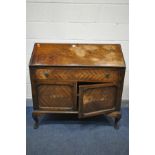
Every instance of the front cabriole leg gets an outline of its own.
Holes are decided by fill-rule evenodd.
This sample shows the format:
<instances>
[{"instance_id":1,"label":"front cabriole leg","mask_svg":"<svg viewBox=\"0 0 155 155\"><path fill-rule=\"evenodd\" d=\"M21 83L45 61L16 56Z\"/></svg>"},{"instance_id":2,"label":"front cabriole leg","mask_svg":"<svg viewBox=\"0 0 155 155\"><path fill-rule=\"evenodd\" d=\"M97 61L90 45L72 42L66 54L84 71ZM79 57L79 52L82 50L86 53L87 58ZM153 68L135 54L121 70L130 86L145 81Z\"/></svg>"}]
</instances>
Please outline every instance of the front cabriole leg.
<instances>
[{"instance_id":1,"label":"front cabriole leg","mask_svg":"<svg viewBox=\"0 0 155 155\"><path fill-rule=\"evenodd\" d=\"M37 129L39 126L39 119L37 114L33 112L32 113L32 117L35 122L34 123L34 129Z\"/></svg>"},{"instance_id":2,"label":"front cabriole leg","mask_svg":"<svg viewBox=\"0 0 155 155\"><path fill-rule=\"evenodd\" d=\"M110 113L106 116L112 117L115 121L114 122L114 127L115 129L119 129L119 124L118 123L121 118L121 112L117 111Z\"/></svg>"}]
</instances>

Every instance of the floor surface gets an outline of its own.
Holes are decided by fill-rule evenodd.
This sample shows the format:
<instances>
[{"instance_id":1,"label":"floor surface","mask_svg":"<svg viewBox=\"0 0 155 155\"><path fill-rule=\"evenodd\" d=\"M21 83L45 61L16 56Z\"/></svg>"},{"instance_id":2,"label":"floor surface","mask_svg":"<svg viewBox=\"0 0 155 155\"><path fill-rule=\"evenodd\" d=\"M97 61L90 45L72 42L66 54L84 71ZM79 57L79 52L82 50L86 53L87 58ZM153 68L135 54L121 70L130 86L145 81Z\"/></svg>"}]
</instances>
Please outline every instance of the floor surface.
<instances>
[{"instance_id":1,"label":"floor surface","mask_svg":"<svg viewBox=\"0 0 155 155\"><path fill-rule=\"evenodd\" d=\"M122 108L122 118L120 122L120 128L117 130L113 128L113 121L110 119L103 116L96 117L83 120L79 120L76 115L53 115L42 117L40 125L38 129L33 129L33 121L31 115L32 111L32 107L27 107L26 111L27 111L27 132L26 136L27 140L27 155L129 155L129 128L128 121L129 123L128 115L129 117L128 107Z\"/></svg>"}]
</instances>

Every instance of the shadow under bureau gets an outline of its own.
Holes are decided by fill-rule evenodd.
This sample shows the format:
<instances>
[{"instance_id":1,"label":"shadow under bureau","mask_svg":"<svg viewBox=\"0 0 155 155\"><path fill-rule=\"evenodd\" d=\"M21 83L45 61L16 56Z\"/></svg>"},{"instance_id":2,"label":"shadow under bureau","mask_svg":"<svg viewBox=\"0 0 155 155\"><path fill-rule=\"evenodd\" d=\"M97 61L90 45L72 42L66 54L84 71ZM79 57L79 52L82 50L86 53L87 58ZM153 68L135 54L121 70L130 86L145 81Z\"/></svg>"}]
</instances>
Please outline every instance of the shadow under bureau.
<instances>
[{"instance_id":1,"label":"shadow under bureau","mask_svg":"<svg viewBox=\"0 0 155 155\"><path fill-rule=\"evenodd\" d=\"M37 128L39 124L39 116L46 114L54 113L63 114L63 113L78 114L78 118L83 118L95 116L103 114L110 117L114 118L114 127L118 128L118 122L121 117L121 101L125 71L125 63L122 52L120 44L62 44L40 43L36 43L33 50L29 66L32 92L33 104L33 111L32 116L35 122L34 124L34 128Z\"/></svg>"}]
</instances>

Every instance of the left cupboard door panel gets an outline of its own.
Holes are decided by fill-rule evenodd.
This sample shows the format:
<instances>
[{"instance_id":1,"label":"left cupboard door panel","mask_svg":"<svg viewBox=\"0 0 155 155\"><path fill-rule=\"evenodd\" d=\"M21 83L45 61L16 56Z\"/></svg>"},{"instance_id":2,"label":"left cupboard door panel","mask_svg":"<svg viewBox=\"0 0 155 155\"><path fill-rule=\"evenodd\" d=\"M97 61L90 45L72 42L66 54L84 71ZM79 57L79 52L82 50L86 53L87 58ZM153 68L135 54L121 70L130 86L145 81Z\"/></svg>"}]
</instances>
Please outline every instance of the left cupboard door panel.
<instances>
[{"instance_id":1,"label":"left cupboard door panel","mask_svg":"<svg viewBox=\"0 0 155 155\"><path fill-rule=\"evenodd\" d=\"M48 110L57 111L63 110L61 111L70 110L76 110L76 85L73 83L40 83L42 84L38 84L37 86L38 102L40 111L41 110Z\"/></svg>"}]
</instances>

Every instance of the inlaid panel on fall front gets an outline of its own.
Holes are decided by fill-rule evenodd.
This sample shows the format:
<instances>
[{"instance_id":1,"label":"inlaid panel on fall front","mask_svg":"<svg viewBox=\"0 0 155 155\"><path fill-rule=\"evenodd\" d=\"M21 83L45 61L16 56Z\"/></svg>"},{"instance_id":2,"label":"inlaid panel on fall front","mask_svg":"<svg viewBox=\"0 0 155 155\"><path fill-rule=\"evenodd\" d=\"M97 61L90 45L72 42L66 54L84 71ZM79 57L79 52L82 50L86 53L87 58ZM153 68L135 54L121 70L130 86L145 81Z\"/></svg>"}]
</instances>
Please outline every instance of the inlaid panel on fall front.
<instances>
[{"instance_id":1,"label":"inlaid panel on fall front","mask_svg":"<svg viewBox=\"0 0 155 155\"><path fill-rule=\"evenodd\" d=\"M38 43L34 45L34 54L31 60L31 65L33 66L37 66L41 65L46 66L111 66L124 67L125 64L123 56L121 50L121 46L118 44L52 44L42 43Z\"/></svg>"},{"instance_id":2,"label":"inlaid panel on fall front","mask_svg":"<svg viewBox=\"0 0 155 155\"><path fill-rule=\"evenodd\" d=\"M116 86L107 84L94 84L96 85L92 85L80 86L80 105L79 105L81 116L97 115L101 112L105 110L112 109L115 107L116 94L116 90L117 90Z\"/></svg>"},{"instance_id":3,"label":"inlaid panel on fall front","mask_svg":"<svg viewBox=\"0 0 155 155\"><path fill-rule=\"evenodd\" d=\"M68 84L43 84L39 85L37 89L38 89L38 95L39 109L56 110L71 110L75 109L74 104L75 106L74 97L74 85Z\"/></svg>"}]
</instances>

